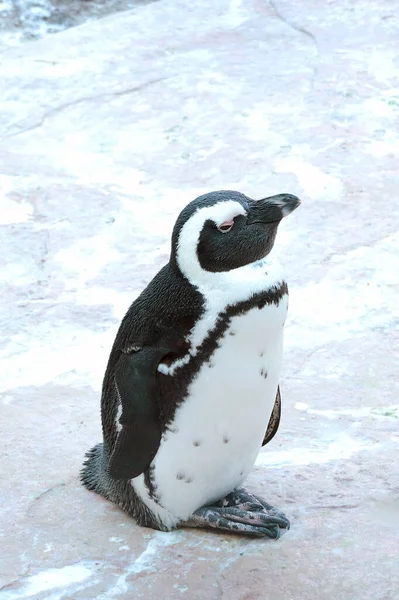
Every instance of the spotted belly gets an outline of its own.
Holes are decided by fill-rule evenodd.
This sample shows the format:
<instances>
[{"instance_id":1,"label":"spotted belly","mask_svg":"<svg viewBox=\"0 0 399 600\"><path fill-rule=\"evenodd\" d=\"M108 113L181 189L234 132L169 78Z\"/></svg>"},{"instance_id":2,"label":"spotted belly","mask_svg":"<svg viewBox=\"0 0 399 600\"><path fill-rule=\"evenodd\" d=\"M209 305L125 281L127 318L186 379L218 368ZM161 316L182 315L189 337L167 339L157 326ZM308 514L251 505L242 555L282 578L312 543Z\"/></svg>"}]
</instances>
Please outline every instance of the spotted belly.
<instances>
[{"instance_id":1,"label":"spotted belly","mask_svg":"<svg viewBox=\"0 0 399 600\"><path fill-rule=\"evenodd\" d=\"M230 324L209 360L203 364L189 387L186 398L176 411L173 421L163 436L158 452L151 465L151 476L156 494L152 498L143 476L132 480L132 485L141 498L163 523L172 527L181 520L187 519L197 508L213 502L225 496L244 481L253 465L262 443L275 400L281 368L283 344L283 327L287 310L287 297L284 296L278 305L267 305L262 308L253 308L246 313L232 318Z\"/></svg>"}]
</instances>

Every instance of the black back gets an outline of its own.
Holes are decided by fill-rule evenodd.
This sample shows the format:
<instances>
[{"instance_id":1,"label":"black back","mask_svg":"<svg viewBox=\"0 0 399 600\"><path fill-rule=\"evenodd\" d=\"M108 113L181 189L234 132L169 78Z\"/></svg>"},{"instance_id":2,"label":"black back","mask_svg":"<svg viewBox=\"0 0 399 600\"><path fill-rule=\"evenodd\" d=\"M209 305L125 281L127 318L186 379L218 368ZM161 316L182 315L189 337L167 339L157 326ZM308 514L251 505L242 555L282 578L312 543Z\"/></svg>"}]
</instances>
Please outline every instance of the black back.
<instances>
[{"instance_id":1,"label":"black back","mask_svg":"<svg viewBox=\"0 0 399 600\"><path fill-rule=\"evenodd\" d=\"M170 358L170 362L186 354L188 347L185 338L201 315L203 311L203 300L201 295L180 273L177 268L169 264L160 271L132 304L123 319L116 336L110 355L103 383L101 403L104 443L113 445L116 438L115 421L118 402L114 380L115 369L122 353L127 353L135 347L141 347L172 344L178 351ZM158 373L160 378L166 377Z\"/></svg>"}]
</instances>

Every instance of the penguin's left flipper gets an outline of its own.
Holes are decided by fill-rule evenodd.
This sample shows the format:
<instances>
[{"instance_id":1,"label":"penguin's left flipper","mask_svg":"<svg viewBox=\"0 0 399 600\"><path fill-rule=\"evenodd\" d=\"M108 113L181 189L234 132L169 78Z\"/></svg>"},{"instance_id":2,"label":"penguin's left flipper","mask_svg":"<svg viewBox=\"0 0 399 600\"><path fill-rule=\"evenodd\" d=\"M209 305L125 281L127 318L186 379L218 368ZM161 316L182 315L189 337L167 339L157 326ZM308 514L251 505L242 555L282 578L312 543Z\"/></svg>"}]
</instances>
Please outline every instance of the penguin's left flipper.
<instances>
[{"instance_id":1,"label":"penguin's left flipper","mask_svg":"<svg viewBox=\"0 0 399 600\"><path fill-rule=\"evenodd\" d=\"M159 421L158 394L156 374L159 362L170 350L170 348L157 347L144 347L136 351L121 355L115 369L115 385L121 403L122 413L119 422L123 428L119 433L109 461L108 472L113 479L121 480L129 480L138 476L147 468L157 453L161 438L161 430Z\"/></svg>"},{"instance_id":2,"label":"penguin's left flipper","mask_svg":"<svg viewBox=\"0 0 399 600\"><path fill-rule=\"evenodd\" d=\"M278 386L275 402L269 421L262 445L263 446L269 442L276 434L279 427L281 415L281 398L280 389Z\"/></svg>"},{"instance_id":3,"label":"penguin's left flipper","mask_svg":"<svg viewBox=\"0 0 399 600\"><path fill-rule=\"evenodd\" d=\"M188 521L181 523L182 526L195 527L214 528L223 531L247 535L255 537L266 537L278 539L283 531L290 529L290 523L285 514L273 507L257 496L251 494L241 487L229 494L223 499L211 505L203 507L195 511Z\"/></svg>"}]
</instances>

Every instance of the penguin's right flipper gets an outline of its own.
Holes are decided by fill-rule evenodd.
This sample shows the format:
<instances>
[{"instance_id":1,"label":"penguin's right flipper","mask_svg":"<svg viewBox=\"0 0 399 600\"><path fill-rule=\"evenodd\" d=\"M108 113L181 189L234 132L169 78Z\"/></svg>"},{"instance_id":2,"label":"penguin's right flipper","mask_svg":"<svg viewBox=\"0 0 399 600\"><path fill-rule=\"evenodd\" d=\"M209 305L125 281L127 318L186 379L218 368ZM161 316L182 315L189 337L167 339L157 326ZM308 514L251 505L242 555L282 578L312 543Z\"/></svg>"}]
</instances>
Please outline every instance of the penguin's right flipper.
<instances>
[{"instance_id":1,"label":"penguin's right flipper","mask_svg":"<svg viewBox=\"0 0 399 600\"><path fill-rule=\"evenodd\" d=\"M109 461L108 472L111 477L118 480L127 480L137 477L147 468L157 453L161 438L161 430L159 422L157 385L156 376L157 366L164 355L168 353L169 349L163 348L145 347L128 354L122 354L115 368L115 385L121 403L122 413L119 421L123 428L119 433Z\"/></svg>"},{"instance_id":2,"label":"penguin's right flipper","mask_svg":"<svg viewBox=\"0 0 399 600\"><path fill-rule=\"evenodd\" d=\"M262 445L263 446L269 442L274 437L277 432L280 423L281 415L281 398L280 389L278 385L277 392L275 402L269 421Z\"/></svg>"}]
</instances>

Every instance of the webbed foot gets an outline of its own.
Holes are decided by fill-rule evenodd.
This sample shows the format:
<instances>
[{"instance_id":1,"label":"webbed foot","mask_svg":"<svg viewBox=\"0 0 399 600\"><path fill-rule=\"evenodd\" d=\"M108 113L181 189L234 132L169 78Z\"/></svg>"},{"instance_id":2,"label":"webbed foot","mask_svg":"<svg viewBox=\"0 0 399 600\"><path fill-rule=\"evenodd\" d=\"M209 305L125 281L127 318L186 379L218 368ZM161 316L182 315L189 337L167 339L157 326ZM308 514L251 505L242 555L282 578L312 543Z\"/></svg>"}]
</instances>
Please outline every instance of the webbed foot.
<instances>
[{"instance_id":1,"label":"webbed foot","mask_svg":"<svg viewBox=\"0 0 399 600\"><path fill-rule=\"evenodd\" d=\"M282 531L290 529L290 523L284 514L270 505L260 498L241 488L230 493L223 499L209 506L205 506L195 511L191 517L185 522L181 524L184 526L214 528L223 531L238 533L258 537L269 537L278 540Z\"/></svg>"}]
</instances>

